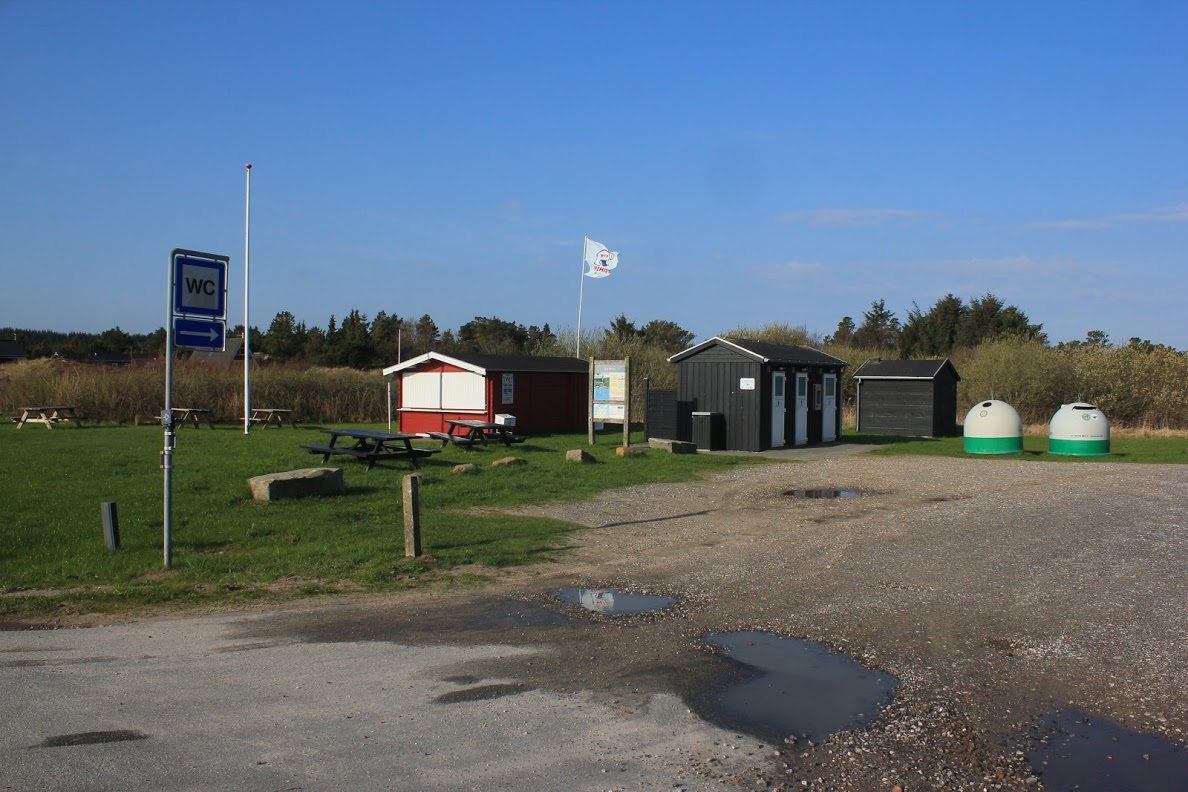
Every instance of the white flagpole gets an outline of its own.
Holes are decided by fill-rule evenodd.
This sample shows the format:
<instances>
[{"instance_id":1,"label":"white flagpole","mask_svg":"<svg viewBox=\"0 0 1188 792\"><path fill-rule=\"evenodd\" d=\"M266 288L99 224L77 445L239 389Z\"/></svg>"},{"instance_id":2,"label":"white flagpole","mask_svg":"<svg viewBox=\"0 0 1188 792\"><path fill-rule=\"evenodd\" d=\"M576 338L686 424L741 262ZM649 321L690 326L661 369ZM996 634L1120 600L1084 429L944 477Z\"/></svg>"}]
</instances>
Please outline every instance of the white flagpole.
<instances>
[{"instance_id":1,"label":"white flagpole","mask_svg":"<svg viewBox=\"0 0 1188 792\"><path fill-rule=\"evenodd\" d=\"M585 268L585 255L588 245L588 236L584 234L583 239L582 258L579 295L579 309L577 325L577 336L575 357L580 358L581 332L581 328L582 306L584 290Z\"/></svg>"},{"instance_id":2,"label":"white flagpole","mask_svg":"<svg viewBox=\"0 0 1188 792\"><path fill-rule=\"evenodd\" d=\"M250 339L249 306L249 266L250 244L250 175L252 166L249 162L245 167L246 176L245 199L244 263L244 338L243 342L244 362L244 435L250 434Z\"/></svg>"}]
</instances>

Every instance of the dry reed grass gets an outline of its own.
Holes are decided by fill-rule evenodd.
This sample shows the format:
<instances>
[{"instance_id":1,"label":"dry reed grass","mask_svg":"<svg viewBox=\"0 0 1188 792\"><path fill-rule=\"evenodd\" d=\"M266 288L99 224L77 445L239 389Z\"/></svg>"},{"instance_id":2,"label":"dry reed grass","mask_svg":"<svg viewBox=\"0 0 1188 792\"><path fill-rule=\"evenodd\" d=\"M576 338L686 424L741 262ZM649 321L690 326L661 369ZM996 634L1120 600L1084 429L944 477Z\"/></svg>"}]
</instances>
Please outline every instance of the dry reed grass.
<instances>
[{"instance_id":1,"label":"dry reed grass","mask_svg":"<svg viewBox=\"0 0 1188 792\"><path fill-rule=\"evenodd\" d=\"M13 416L23 405L72 404L89 420L107 423L133 423L138 416L159 416L164 404L165 367L163 363L108 367L49 358L17 362L0 368L0 411ZM387 413L386 386L380 373L341 368L327 369L280 365L257 366L252 372L251 391L253 405L292 409L300 419L329 422L368 422L385 420ZM175 363L173 375L173 405L208 409L215 421L234 421L243 414L243 367L182 360Z\"/></svg>"}]
</instances>

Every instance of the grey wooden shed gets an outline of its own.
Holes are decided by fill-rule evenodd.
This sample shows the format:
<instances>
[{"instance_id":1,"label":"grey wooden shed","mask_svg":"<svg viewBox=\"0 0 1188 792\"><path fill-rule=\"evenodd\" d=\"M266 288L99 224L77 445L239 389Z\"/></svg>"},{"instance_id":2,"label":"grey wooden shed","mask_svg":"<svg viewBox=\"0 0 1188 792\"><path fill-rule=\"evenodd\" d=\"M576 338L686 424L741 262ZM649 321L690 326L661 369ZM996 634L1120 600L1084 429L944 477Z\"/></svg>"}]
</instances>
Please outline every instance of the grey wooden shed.
<instances>
[{"instance_id":1,"label":"grey wooden shed","mask_svg":"<svg viewBox=\"0 0 1188 792\"><path fill-rule=\"evenodd\" d=\"M876 358L864 363L853 372L856 388L857 431L862 432L911 436L949 436L957 434L957 387L960 377L950 360L883 360Z\"/></svg>"},{"instance_id":2,"label":"grey wooden shed","mask_svg":"<svg viewBox=\"0 0 1188 792\"><path fill-rule=\"evenodd\" d=\"M695 441L699 448L730 450L759 451L787 446L836 441L841 432L841 388L846 362L813 348L718 336L698 344L668 358L678 366L676 402L677 439Z\"/></svg>"}]
</instances>

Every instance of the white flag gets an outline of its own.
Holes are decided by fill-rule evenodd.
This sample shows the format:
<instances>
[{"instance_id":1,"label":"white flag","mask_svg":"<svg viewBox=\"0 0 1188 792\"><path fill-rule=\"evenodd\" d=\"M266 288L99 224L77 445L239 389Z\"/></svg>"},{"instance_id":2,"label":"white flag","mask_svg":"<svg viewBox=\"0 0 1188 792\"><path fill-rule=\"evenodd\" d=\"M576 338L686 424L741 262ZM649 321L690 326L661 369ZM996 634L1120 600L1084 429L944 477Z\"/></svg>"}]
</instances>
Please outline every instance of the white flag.
<instances>
[{"instance_id":1,"label":"white flag","mask_svg":"<svg viewBox=\"0 0 1188 792\"><path fill-rule=\"evenodd\" d=\"M608 276L618 263L618 252L611 251L602 244L586 237L583 259L587 268L584 273L585 277L600 278Z\"/></svg>"}]
</instances>

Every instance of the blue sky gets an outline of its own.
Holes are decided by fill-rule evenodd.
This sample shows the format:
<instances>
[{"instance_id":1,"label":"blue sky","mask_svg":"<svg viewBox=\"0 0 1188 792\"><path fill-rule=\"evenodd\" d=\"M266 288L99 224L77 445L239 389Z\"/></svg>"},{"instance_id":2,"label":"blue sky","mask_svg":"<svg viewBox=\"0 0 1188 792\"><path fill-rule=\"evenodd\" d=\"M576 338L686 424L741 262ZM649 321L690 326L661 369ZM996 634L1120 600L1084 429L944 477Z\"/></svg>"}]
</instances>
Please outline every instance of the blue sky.
<instances>
[{"instance_id":1,"label":"blue sky","mask_svg":"<svg viewBox=\"0 0 1188 792\"><path fill-rule=\"evenodd\" d=\"M72 2L0 0L0 233L3 243L0 325L56 330L149 332L166 324L167 255L175 246L230 255L230 324L242 323L244 164L251 161L251 323L264 329L281 309L319 327L353 309L417 318L428 312L444 331L480 316L571 330L577 326L583 233L620 252L620 265L607 279L585 279L582 328L604 327L621 312L639 325L653 319L673 320L702 339L741 325L783 322L825 335L881 298L901 318L951 292L967 300L991 292L1043 324L1052 341L1079 339L1096 328L1122 344L1133 335L1188 350L1188 2L602 2Z\"/></svg>"}]
</instances>

